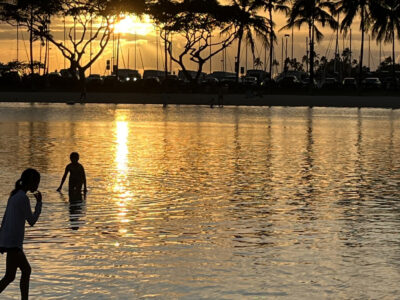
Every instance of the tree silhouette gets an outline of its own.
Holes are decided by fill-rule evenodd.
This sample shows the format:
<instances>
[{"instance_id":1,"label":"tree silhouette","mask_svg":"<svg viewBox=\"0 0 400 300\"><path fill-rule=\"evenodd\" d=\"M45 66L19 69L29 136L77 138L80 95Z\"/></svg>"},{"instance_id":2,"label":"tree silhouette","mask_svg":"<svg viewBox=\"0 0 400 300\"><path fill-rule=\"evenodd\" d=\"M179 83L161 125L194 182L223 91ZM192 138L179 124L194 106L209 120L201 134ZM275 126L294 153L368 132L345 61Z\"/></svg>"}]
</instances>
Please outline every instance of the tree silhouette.
<instances>
[{"instance_id":1,"label":"tree silhouette","mask_svg":"<svg viewBox=\"0 0 400 300\"><path fill-rule=\"evenodd\" d=\"M19 26L27 28L29 32L30 54L30 66L31 74L33 74L35 67L33 49L33 42L40 37L36 34L35 28L42 28L44 31L49 25L51 16L56 14L61 11L61 0L18 0L13 3L4 3L2 9L0 12L0 19L14 26Z\"/></svg>"},{"instance_id":2,"label":"tree silhouette","mask_svg":"<svg viewBox=\"0 0 400 300\"><path fill-rule=\"evenodd\" d=\"M110 38L112 31L112 26L118 19L111 15L108 10L108 6L109 2L104 0L92 1L88 0L83 2L80 0L72 0L63 2L63 8L60 14L64 17L72 17L74 21L74 27L70 28L68 33L69 45L58 41L51 33L47 27L33 27L35 34L43 37L56 46L63 56L69 61L70 65L69 69L71 74L74 78L78 79L77 72L79 75L79 79L82 92L85 88L86 81L85 78L85 72L100 56L103 52ZM89 45L97 41L97 53L91 57L91 59L85 63L84 60L84 55L88 49ZM89 30L90 24L94 22L98 23L91 37Z\"/></svg>"},{"instance_id":3,"label":"tree silhouette","mask_svg":"<svg viewBox=\"0 0 400 300\"><path fill-rule=\"evenodd\" d=\"M118 15L123 11L136 9L142 13L144 10L144 0L133 0L127 1L115 0L19 0L16 5L9 5L2 11L1 15L2 19L12 24L16 23L27 28L32 36L47 40L59 49L62 55L69 61L71 75L78 80L77 72L79 74L79 78L82 90L85 90L85 71L100 57L107 45L113 30L113 25L119 20ZM69 43L64 44L56 39L52 34L49 28L52 16L71 18L74 20L74 27L70 28L68 35ZM97 43L97 51L88 61L84 62L84 55L92 43ZM92 35L89 29L92 23L97 23ZM33 60L31 57L31 71L33 74Z\"/></svg>"},{"instance_id":4,"label":"tree silhouette","mask_svg":"<svg viewBox=\"0 0 400 300\"><path fill-rule=\"evenodd\" d=\"M160 28L160 35L166 44L166 48L172 60L180 66L185 77L191 82L198 82L204 65L208 60L232 44L236 37L237 33L237 28L235 27L230 30L224 30L231 19L237 12L237 8L230 6L222 6L215 0L185 0L182 2L176 2L168 0L161 0L149 5L149 13ZM177 34L183 38L184 44L180 51L172 52L171 42L167 36L172 33ZM187 59L197 64L197 71L194 79L187 69ZM216 30L218 33L218 39L212 35Z\"/></svg>"},{"instance_id":5,"label":"tree silhouette","mask_svg":"<svg viewBox=\"0 0 400 300\"><path fill-rule=\"evenodd\" d=\"M398 86L397 85L396 75L395 68L396 61L395 52L395 45L396 37L400 40L400 2L397 0L384 0L380 1L375 1L371 3L371 13L373 20L372 31L373 37L376 37L377 41L392 42L392 72L394 87Z\"/></svg>"},{"instance_id":6,"label":"tree silhouette","mask_svg":"<svg viewBox=\"0 0 400 300\"><path fill-rule=\"evenodd\" d=\"M264 63L263 63L259 57L256 57L254 60L254 68L256 69L260 68L261 69Z\"/></svg>"},{"instance_id":7,"label":"tree silhouette","mask_svg":"<svg viewBox=\"0 0 400 300\"><path fill-rule=\"evenodd\" d=\"M310 80L309 85L312 90L314 79L314 55L315 57L314 47L315 39L318 43L323 37L322 32L318 29L317 24L324 26L329 25L332 29L336 29L338 26L337 21L333 18L332 14L335 8L333 2L322 0L296 0L291 9L289 17L287 21L287 25L280 30L295 27L300 28L304 23L308 26L310 46Z\"/></svg>"},{"instance_id":8,"label":"tree silhouette","mask_svg":"<svg viewBox=\"0 0 400 300\"><path fill-rule=\"evenodd\" d=\"M270 34L269 35L269 44L270 48L269 61L269 75L271 80L272 78L273 59L274 47L274 43L276 43L276 35L274 30L275 26L275 24L273 20L273 12L283 12L287 15L291 9L287 6L288 0L264 0L263 5L266 11L268 11L269 16L268 17Z\"/></svg>"},{"instance_id":9,"label":"tree silhouette","mask_svg":"<svg viewBox=\"0 0 400 300\"><path fill-rule=\"evenodd\" d=\"M341 0L336 3L337 5L337 12L345 14L340 27L342 31L347 32L347 30L351 28L354 20L359 13L360 15L361 44L360 48L359 69L359 74L358 79L359 87L361 87L362 76L363 72L363 65L364 47L365 33L368 29L371 21L370 8L371 0L350 0L352 1L345 0Z\"/></svg>"},{"instance_id":10,"label":"tree silhouette","mask_svg":"<svg viewBox=\"0 0 400 300\"><path fill-rule=\"evenodd\" d=\"M265 46L269 44L268 37L270 31L269 26L269 21L265 17L258 15L258 12L263 5L263 2L259 0L233 0L233 6L236 10L236 14L232 16L232 23L224 30L232 30L232 28L237 28L237 32L236 37L238 41L236 60L235 64L236 82L238 82L239 76L240 59L241 51L241 47L243 36L250 45L252 55L254 61L255 41L254 33L264 41Z\"/></svg>"}]
</instances>

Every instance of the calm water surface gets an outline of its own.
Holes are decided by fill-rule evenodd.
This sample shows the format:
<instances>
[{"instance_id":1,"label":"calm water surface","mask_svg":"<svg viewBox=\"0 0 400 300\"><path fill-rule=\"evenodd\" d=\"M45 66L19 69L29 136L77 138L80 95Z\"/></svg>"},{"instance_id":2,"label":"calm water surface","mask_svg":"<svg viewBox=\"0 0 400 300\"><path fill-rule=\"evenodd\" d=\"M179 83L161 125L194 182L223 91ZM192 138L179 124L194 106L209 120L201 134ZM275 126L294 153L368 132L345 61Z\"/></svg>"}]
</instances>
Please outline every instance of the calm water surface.
<instances>
[{"instance_id":1,"label":"calm water surface","mask_svg":"<svg viewBox=\"0 0 400 300\"><path fill-rule=\"evenodd\" d=\"M364 109L304 108L251 108L227 107L219 109L191 106L173 106L163 109L159 106L139 105L56 105L0 104L0 215L4 211L9 193L22 170L29 166L37 168L42 174L41 189L44 195L43 213L36 226L27 230L24 247L33 269L31 288L32 299L323 299L396 299L400 293L400 111ZM78 151L87 173L89 191L86 201L70 204L66 187L61 195L56 191L71 151ZM2 299L19 299L18 283L14 282L2 295ZM0 273L5 269L5 256L0 256Z\"/></svg>"}]
</instances>

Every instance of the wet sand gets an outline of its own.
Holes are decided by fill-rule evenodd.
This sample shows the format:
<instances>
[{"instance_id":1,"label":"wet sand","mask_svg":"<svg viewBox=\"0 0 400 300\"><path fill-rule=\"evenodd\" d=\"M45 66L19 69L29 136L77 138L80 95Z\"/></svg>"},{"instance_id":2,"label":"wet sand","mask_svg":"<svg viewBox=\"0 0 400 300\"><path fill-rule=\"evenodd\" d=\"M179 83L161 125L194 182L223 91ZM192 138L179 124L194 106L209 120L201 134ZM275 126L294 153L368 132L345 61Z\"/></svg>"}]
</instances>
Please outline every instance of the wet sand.
<instances>
[{"instance_id":1,"label":"wet sand","mask_svg":"<svg viewBox=\"0 0 400 300\"><path fill-rule=\"evenodd\" d=\"M400 108L400 97L386 96L325 96L317 95L313 96L307 95L275 95L237 94L227 94L223 96L223 105L230 105L267 106L310 106L333 107L364 107L387 108ZM189 94L181 93L177 94L143 93L88 93L86 98L85 103L104 103L127 104L171 104L194 105L217 105L218 99L218 94ZM74 92L0 92L0 102L29 102L52 103L80 103L80 93Z\"/></svg>"}]
</instances>

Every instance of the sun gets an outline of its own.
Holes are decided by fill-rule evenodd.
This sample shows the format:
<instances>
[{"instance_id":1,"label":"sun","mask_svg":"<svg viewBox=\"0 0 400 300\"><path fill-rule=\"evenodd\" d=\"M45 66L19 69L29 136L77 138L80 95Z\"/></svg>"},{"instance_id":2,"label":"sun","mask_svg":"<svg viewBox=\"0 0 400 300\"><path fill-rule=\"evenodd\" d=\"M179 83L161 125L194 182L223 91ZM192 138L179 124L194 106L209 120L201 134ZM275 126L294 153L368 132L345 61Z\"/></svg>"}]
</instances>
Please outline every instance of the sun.
<instances>
[{"instance_id":1,"label":"sun","mask_svg":"<svg viewBox=\"0 0 400 300\"><path fill-rule=\"evenodd\" d=\"M141 19L136 16L124 16L115 26L115 32L118 33L126 33L142 35L147 35L153 31L154 31L154 26L151 22L150 17L146 16L142 17Z\"/></svg>"}]
</instances>

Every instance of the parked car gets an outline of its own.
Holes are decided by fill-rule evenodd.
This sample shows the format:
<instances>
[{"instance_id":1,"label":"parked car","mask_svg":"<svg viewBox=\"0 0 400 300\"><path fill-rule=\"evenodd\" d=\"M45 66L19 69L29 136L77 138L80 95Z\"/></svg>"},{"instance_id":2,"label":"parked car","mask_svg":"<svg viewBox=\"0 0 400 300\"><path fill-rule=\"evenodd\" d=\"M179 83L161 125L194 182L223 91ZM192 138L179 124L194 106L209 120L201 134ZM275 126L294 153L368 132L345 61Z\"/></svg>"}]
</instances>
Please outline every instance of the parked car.
<instances>
[{"instance_id":1,"label":"parked car","mask_svg":"<svg viewBox=\"0 0 400 300\"><path fill-rule=\"evenodd\" d=\"M60 72L51 72L44 76L46 80L46 86L49 87L57 88L62 86L63 84L63 78Z\"/></svg>"},{"instance_id":2,"label":"parked car","mask_svg":"<svg viewBox=\"0 0 400 300\"><path fill-rule=\"evenodd\" d=\"M400 87L400 79L398 78L396 78L396 84L394 81L393 77L389 76L391 77L388 77L380 78L381 84L382 82L382 87L388 89L392 89L396 87Z\"/></svg>"},{"instance_id":3,"label":"parked car","mask_svg":"<svg viewBox=\"0 0 400 300\"><path fill-rule=\"evenodd\" d=\"M162 79L161 84L165 89L170 90L177 90L180 86L184 84L184 81L178 78L178 76L169 74L168 76L167 74L167 78Z\"/></svg>"},{"instance_id":4,"label":"parked car","mask_svg":"<svg viewBox=\"0 0 400 300\"><path fill-rule=\"evenodd\" d=\"M61 69L60 72L61 76L66 79L70 79L74 78L73 74L70 69ZM77 79L79 79L79 73L76 69L75 74Z\"/></svg>"},{"instance_id":5,"label":"parked car","mask_svg":"<svg viewBox=\"0 0 400 300\"><path fill-rule=\"evenodd\" d=\"M335 89L339 88L339 82L334 78L324 78L326 79L322 82L321 87L323 89Z\"/></svg>"},{"instance_id":6,"label":"parked car","mask_svg":"<svg viewBox=\"0 0 400 300\"><path fill-rule=\"evenodd\" d=\"M260 86L263 88L272 88L275 84L275 83L274 79L266 78L261 82Z\"/></svg>"},{"instance_id":7,"label":"parked car","mask_svg":"<svg viewBox=\"0 0 400 300\"><path fill-rule=\"evenodd\" d=\"M5 87L7 88L19 86L22 81L21 75L20 75L18 71L5 71L0 78L0 85Z\"/></svg>"},{"instance_id":8,"label":"parked car","mask_svg":"<svg viewBox=\"0 0 400 300\"><path fill-rule=\"evenodd\" d=\"M62 78L62 76L60 72L58 72L54 71L56 72L51 72L46 75L50 78Z\"/></svg>"},{"instance_id":9,"label":"parked car","mask_svg":"<svg viewBox=\"0 0 400 300\"><path fill-rule=\"evenodd\" d=\"M17 71L7 71L3 73L2 76L3 79L8 81L17 83L21 82L21 78L22 78L21 74Z\"/></svg>"},{"instance_id":10,"label":"parked car","mask_svg":"<svg viewBox=\"0 0 400 300\"><path fill-rule=\"evenodd\" d=\"M119 82L118 77L115 75L109 75L104 77L103 82L104 86L113 87L115 87Z\"/></svg>"},{"instance_id":11,"label":"parked car","mask_svg":"<svg viewBox=\"0 0 400 300\"><path fill-rule=\"evenodd\" d=\"M141 79L141 76L137 70L129 69L118 69L118 77L120 82L135 82L140 79Z\"/></svg>"},{"instance_id":12,"label":"parked car","mask_svg":"<svg viewBox=\"0 0 400 300\"><path fill-rule=\"evenodd\" d=\"M378 77L369 77L367 78L365 78L362 82L362 87L366 89L380 89L382 86L382 84Z\"/></svg>"},{"instance_id":13,"label":"parked car","mask_svg":"<svg viewBox=\"0 0 400 300\"><path fill-rule=\"evenodd\" d=\"M230 84L232 83L236 83L236 76L227 76L223 77L220 81L222 83Z\"/></svg>"},{"instance_id":14,"label":"parked car","mask_svg":"<svg viewBox=\"0 0 400 300\"><path fill-rule=\"evenodd\" d=\"M256 77L257 79L257 83L260 84L266 79L270 77L268 72L261 70L253 69L249 69L251 70L247 70L246 75L246 77Z\"/></svg>"},{"instance_id":15,"label":"parked car","mask_svg":"<svg viewBox=\"0 0 400 300\"><path fill-rule=\"evenodd\" d=\"M100 74L90 74L86 79L87 83L91 85L101 85L103 82L103 80Z\"/></svg>"},{"instance_id":16,"label":"parked car","mask_svg":"<svg viewBox=\"0 0 400 300\"><path fill-rule=\"evenodd\" d=\"M290 76L283 77L278 83L279 88L301 88L302 86L301 82L298 80L296 76L294 76L288 75Z\"/></svg>"},{"instance_id":17,"label":"parked car","mask_svg":"<svg viewBox=\"0 0 400 300\"><path fill-rule=\"evenodd\" d=\"M220 81L216 78L211 76L208 76L204 78L201 83L204 84L213 85L217 85L219 82Z\"/></svg>"},{"instance_id":18,"label":"parked car","mask_svg":"<svg viewBox=\"0 0 400 300\"><path fill-rule=\"evenodd\" d=\"M258 81L257 77L253 76L245 76L241 78L241 80L242 84L246 85L255 86L257 85Z\"/></svg>"},{"instance_id":19,"label":"parked car","mask_svg":"<svg viewBox=\"0 0 400 300\"><path fill-rule=\"evenodd\" d=\"M310 79L309 77L305 77L301 79L301 84L303 88L308 88L309 86ZM318 86L317 83L317 82L314 78L313 81L313 86L314 88Z\"/></svg>"},{"instance_id":20,"label":"parked car","mask_svg":"<svg viewBox=\"0 0 400 300\"><path fill-rule=\"evenodd\" d=\"M160 79L157 77L147 77L138 81L139 86L143 88L147 91L153 91L153 89L157 89L160 87L161 83Z\"/></svg>"},{"instance_id":21,"label":"parked car","mask_svg":"<svg viewBox=\"0 0 400 300\"><path fill-rule=\"evenodd\" d=\"M344 89L357 89L357 80L355 78L351 77L348 77L343 79L342 85Z\"/></svg>"}]
</instances>

